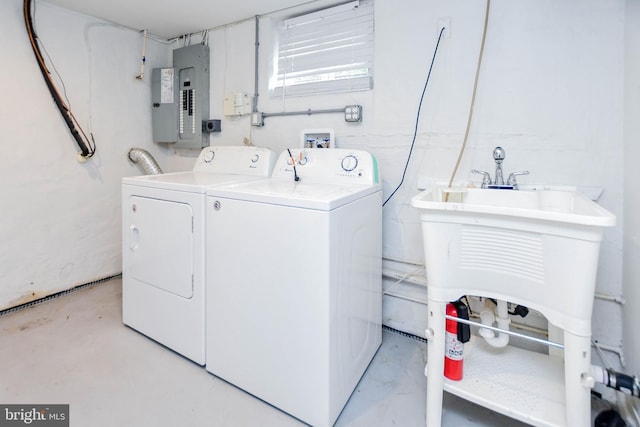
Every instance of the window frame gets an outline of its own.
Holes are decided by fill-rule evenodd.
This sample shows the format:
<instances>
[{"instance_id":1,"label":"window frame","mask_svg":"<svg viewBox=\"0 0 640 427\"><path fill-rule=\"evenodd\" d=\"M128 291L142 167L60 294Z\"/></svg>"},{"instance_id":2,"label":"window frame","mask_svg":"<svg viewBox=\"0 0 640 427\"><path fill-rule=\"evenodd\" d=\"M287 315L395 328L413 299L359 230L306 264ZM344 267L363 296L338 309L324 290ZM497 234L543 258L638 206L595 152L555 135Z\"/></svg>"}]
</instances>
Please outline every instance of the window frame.
<instances>
[{"instance_id":1,"label":"window frame","mask_svg":"<svg viewBox=\"0 0 640 427\"><path fill-rule=\"evenodd\" d=\"M374 9L373 0L356 0L333 7L286 19L278 25L278 38L273 75L269 85L270 95L277 97L284 97L371 90L373 86L374 56Z\"/></svg>"}]
</instances>

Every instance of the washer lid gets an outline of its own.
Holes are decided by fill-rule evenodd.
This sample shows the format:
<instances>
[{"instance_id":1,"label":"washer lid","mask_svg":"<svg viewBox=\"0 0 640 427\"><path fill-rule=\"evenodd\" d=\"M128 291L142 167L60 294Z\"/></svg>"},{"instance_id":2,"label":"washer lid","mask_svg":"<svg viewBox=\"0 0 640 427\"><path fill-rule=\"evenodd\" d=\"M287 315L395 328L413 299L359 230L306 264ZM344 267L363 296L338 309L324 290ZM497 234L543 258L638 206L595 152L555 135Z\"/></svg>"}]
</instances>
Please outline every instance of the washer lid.
<instances>
[{"instance_id":1,"label":"washer lid","mask_svg":"<svg viewBox=\"0 0 640 427\"><path fill-rule=\"evenodd\" d=\"M188 171L190 172L184 172L128 177L123 178L122 183L125 184L146 187L196 193L205 193L207 186L212 186L263 179L264 177L244 175L240 174L222 174Z\"/></svg>"},{"instance_id":2,"label":"washer lid","mask_svg":"<svg viewBox=\"0 0 640 427\"><path fill-rule=\"evenodd\" d=\"M210 187L206 190L208 196L294 207L329 211L368 195L381 191L381 184L368 185L356 184L327 184L315 182L295 181L289 179L272 178L248 182L231 184L217 187Z\"/></svg>"}]
</instances>

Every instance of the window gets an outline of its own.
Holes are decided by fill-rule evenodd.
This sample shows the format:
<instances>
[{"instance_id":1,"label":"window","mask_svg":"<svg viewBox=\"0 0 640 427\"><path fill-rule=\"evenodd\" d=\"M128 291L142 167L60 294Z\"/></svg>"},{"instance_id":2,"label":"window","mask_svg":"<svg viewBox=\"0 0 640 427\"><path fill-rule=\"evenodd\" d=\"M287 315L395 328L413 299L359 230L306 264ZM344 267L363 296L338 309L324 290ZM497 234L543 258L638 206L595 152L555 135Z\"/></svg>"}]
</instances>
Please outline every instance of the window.
<instances>
[{"instance_id":1,"label":"window","mask_svg":"<svg viewBox=\"0 0 640 427\"><path fill-rule=\"evenodd\" d=\"M374 25L372 0L359 0L285 20L279 29L279 52L276 72L271 87L273 94L279 96L292 96L321 93L344 92L372 89L373 71Z\"/></svg>"}]
</instances>

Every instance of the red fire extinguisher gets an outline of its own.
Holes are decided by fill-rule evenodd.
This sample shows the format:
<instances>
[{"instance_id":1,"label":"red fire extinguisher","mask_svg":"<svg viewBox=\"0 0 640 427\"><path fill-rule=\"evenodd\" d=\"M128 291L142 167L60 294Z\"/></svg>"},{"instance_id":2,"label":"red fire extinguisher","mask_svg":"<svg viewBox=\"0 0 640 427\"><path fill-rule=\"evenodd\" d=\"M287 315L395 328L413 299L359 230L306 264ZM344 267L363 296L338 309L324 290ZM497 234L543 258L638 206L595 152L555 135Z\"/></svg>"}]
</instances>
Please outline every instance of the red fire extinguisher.
<instances>
[{"instance_id":1,"label":"red fire extinguisher","mask_svg":"<svg viewBox=\"0 0 640 427\"><path fill-rule=\"evenodd\" d=\"M470 326L450 319L446 319L445 345L444 374L446 378L457 381L463 379L463 355L464 343L469 341L470 337ZM469 314L467 306L460 300L446 304L446 314L449 316L469 320Z\"/></svg>"}]
</instances>

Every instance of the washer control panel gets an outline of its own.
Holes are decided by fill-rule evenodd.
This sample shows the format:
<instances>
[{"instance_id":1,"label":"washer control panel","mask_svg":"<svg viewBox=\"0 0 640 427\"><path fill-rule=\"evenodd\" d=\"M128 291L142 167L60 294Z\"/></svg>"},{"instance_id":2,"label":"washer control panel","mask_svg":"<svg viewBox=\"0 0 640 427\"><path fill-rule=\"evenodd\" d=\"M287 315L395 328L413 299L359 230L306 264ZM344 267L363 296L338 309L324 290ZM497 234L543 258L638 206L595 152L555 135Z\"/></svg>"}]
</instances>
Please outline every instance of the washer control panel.
<instances>
[{"instance_id":1,"label":"washer control panel","mask_svg":"<svg viewBox=\"0 0 640 427\"><path fill-rule=\"evenodd\" d=\"M292 178L297 175L302 181L332 183L348 183L375 184L379 183L377 161L373 155L365 151L359 150L337 149L328 150L322 149L302 149L285 150L281 153L274 169L273 177Z\"/></svg>"}]
</instances>

